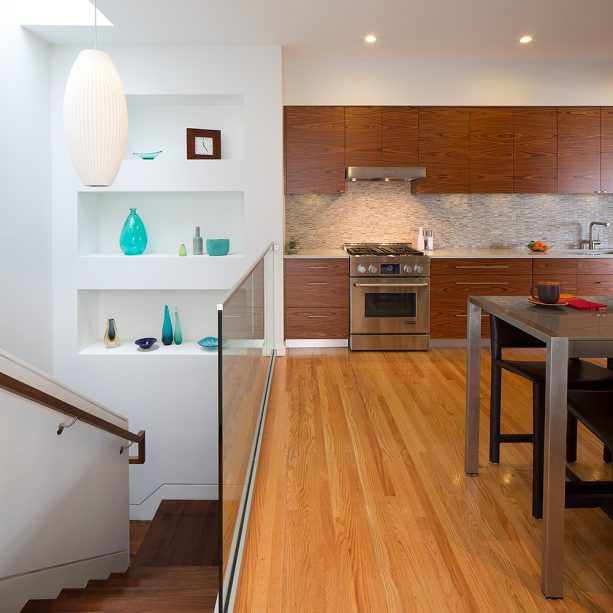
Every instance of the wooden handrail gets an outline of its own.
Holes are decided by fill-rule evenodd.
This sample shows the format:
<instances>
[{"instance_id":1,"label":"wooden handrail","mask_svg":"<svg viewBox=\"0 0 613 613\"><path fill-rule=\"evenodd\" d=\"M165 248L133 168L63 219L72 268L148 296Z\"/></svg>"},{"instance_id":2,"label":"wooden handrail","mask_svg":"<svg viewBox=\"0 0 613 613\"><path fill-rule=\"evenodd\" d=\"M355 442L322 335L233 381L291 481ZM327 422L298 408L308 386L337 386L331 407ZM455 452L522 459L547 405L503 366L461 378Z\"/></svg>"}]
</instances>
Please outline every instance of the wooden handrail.
<instances>
[{"instance_id":1,"label":"wooden handrail","mask_svg":"<svg viewBox=\"0 0 613 613\"><path fill-rule=\"evenodd\" d=\"M79 408L52 395L46 393L19 380L0 372L0 387L20 396L79 420L118 437L138 444L138 455L130 458L130 464L143 464L145 460L145 431L135 434L112 423Z\"/></svg>"}]
</instances>

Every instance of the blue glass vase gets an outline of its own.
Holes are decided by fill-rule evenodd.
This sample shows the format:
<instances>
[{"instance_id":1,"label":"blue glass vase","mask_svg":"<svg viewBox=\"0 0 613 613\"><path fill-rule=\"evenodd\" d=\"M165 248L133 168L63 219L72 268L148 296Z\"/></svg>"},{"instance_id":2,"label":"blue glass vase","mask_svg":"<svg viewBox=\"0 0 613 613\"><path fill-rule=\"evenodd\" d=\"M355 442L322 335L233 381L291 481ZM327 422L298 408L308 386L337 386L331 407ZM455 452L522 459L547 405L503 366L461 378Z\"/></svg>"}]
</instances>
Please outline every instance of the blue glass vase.
<instances>
[{"instance_id":1,"label":"blue glass vase","mask_svg":"<svg viewBox=\"0 0 613 613\"><path fill-rule=\"evenodd\" d=\"M124 224L121 232L119 241L122 252L126 255L139 255L143 253L147 245L147 233L143 222L141 218L137 213L135 208L131 208L128 216Z\"/></svg>"},{"instance_id":2,"label":"blue glass vase","mask_svg":"<svg viewBox=\"0 0 613 613\"><path fill-rule=\"evenodd\" d=\"M181 324L179 315L178 308L175 308L175 320L174 337L174 341L176 345L181 345L183 341L183 336Z\"/></svg>"},{"instance_id":3,"label":"blue glass vase","mask_svg":"<svg viewBox=\"0 0 613 613\"><path fill-rule=\"evenodd\" d=\"M171 345L173 341L173 329L169 309L168 305L165 305L164 310L164 316L162 330L162 334L161 338L164 345Z\"/></svg>"}]
</instances>

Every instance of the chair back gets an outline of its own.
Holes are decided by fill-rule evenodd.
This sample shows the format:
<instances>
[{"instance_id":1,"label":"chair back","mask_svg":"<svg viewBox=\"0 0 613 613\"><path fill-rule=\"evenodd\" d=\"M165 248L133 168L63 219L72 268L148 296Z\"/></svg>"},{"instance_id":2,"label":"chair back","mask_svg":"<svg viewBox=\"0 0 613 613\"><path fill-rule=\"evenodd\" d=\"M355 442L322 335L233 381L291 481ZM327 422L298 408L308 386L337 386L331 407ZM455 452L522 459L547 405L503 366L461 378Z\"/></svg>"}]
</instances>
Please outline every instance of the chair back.
<instances>
[{"instance_id":1,"label":"chair back","mask_svg":"<svg viewBox=\"0 0 613 613\"><path fill-rule=\"evenodd\" d=\"M490 313L491 350L493 359L501 359L501 353L503 348L545 348L545 343L537 339L533 336L498 318Z\"/></svg>"}]
</instances>

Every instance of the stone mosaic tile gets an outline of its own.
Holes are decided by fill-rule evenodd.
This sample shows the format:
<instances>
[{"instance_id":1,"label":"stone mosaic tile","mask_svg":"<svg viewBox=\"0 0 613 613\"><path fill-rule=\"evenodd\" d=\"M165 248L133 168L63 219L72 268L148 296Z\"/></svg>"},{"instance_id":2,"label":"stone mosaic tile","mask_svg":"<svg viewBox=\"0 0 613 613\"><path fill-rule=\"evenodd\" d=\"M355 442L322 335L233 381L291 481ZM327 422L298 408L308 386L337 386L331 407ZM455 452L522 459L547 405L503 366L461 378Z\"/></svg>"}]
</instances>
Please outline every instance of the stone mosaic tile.
<instances>
[{"instance_id":1,"label":"stone mosaic tile","mask_svg":"<svg viewBox=\"0 0 613 613\"><path fill-rule=\"evenodd\" d=\"M375 183L358 182L347 184L347 191L340 195L287 195L285 204L286 238L296 238L300 246L307 248L339 246L346 242L375 242L407 241L415 244L418 226L434 230L435 247L507 247L522 246L531 240L540 239L556 247L578 247L581 239L587 239L589 222L596 220L613 222L613 194L559 195L505 194L483 195L472 194L442 195L412 195L409 186L402 183ZM609 232L613 243L613 229L597 228L595 234L609 246Z\"/></svg>"}]
</instances>

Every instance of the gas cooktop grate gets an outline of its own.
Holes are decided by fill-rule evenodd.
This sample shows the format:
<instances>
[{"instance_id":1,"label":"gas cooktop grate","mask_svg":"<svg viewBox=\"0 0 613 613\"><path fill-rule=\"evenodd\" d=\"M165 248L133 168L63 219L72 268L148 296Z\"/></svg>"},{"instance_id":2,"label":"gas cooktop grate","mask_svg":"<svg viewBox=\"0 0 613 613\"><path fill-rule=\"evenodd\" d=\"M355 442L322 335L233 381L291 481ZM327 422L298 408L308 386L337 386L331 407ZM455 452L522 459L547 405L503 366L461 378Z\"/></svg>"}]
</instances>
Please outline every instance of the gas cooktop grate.
<instances>
[{"instance_id":1,"label":"gas cooktop grate","mask_svg":"<svg viewBox=\"0 0 613 613\"><path fill-rule=\"evenodd\" d=\"M350 255L359 256L363 255L388 256L411 255L419 256L424 255L423 252L413 249L410 244L397 243L397 244L389 243L391 244L368 244L346 245L344 247L345 251Z\"/></svg>"}]
</instances>

